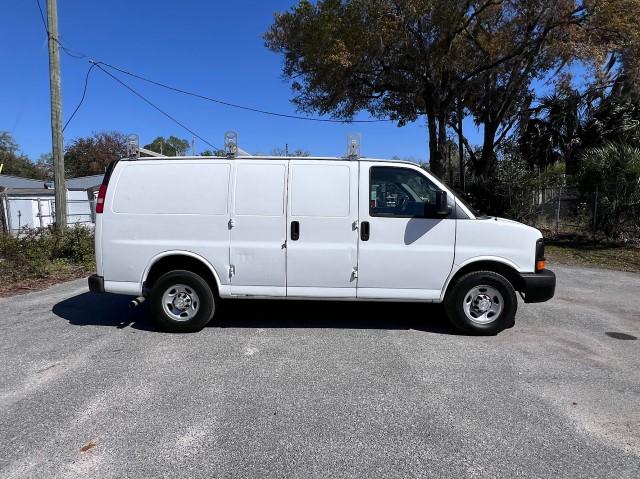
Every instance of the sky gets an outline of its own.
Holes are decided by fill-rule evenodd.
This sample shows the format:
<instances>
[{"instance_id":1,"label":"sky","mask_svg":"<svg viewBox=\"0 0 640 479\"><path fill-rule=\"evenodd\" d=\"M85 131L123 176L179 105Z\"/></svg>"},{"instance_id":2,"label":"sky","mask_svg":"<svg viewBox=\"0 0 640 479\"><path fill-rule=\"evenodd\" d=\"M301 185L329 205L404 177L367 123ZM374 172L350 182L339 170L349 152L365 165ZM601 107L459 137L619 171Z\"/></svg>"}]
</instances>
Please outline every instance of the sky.
<instances>
[{"instance_id":1,"label":"sky","mask_svg":"<svg viewBox=\"0 0 640 479\"><path fill-rule=\"evenodd\" d=\"M262 36L272 22L275 12L286 10L297 2L293 0L237 0L230 2L197 0L112 0L106 1L58 0L60 39L71 50L173 86L230 102L287 114L296 114L289 83L282 76L282 57L265 48ZM399 129L395 123L355 124L330 124L279 118L234 109L189 97L120 75L131 86L215 146L222 147L225 130L237 131L241 148L253 153L267 153L276 148L302 149L319 156L340 156L345 154L348 134L361 134L362 155L383 158L398 156L426 163L428 156L427 133L424 118ZM34 160L51 149L47 42L36 0L2 0L0 20L0 131L9 131L19 144L22 152ZM107 130L139 134L142 146L157 137L174 135L191 141L192 135L165 117L95 67L91 73L85 102L64 133L66 143L76 138ZM72 58L61 51L63 124L80 100L89 63L87 59ZM473 144L481 141L479 133L470 119L464 127ZM211 148L196 138L196 152ZM365 111L358 119L369 118ZM40 0L44 9L47 0Z\"/></svg>"}]
</instances>

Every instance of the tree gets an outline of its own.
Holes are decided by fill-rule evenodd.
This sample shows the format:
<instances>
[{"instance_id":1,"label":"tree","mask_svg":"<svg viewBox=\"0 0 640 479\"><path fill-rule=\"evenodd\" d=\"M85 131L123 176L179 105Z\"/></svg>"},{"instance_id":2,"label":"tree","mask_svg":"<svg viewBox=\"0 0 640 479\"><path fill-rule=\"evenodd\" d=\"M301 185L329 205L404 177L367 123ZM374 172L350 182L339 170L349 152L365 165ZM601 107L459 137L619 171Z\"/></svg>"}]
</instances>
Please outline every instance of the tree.
<instances>
[{"instance_id":1,"label":"tree","mask_svg":"<svg viewBox=\"0 0 640 479\"><path fill-rule=\"evenodd\" d=\"M35 179L43 179L47 178L46 174L40 170L25 156L18 153L18 144L10 133L0 131L0 162L3 166L2 170L2 174L11 175Z\"/></svg>"},{"instance_id":2,"label":"tree","mask_svg":"<svg viewBox=\"0 0 640 479\"><path fill-rule=\"evenodd\" d=\"M151 143L144 146L144 148L160 153L166 156L182 156L186 155L190 147L189 140L181 139L175 136L171 136L167 139L161 136L154 139Z\"/></svg>"},{"instance_id":3,"label":"tree","mask_svg":"<svg viewBox=\"0 0 640 479\"><path fill-rule=\"evenodd\" d=\"M623 67L603 83L602 79L597 79L581 91L573 87L569 77L559 82L554 93L537 100L537 106L529 110L522 120L520 142L523 155L532 168L542 170L554 163L562 161L566 163L566 173L573 175L579 172L583 153L586 149L598 147L610 142L640 146L640 89L627 68Z\"/></svg>"},{"instance_id":4,"label":"tree","mask_svg":"<svg viewBox=\"0 0 640 479\"><path fill-rule=\"evenodd\" d=\"M376 118L389 117L401 126L423 115L427 116L431 169L436 175L442 172L442 152L440 146L446 138L446 126L449 112L447 95L451 78L446 55L458 55L460 51L451 47L455 29L460 26L460 18L464 16L461 1L379 1L373 0L351 1L321 0L316 4L303 0L289 12L277 15L274 23L265 36L266 45L272 50L284 54L284 75L293 80L294 103L302 111L330 114L337 118L350 119L360 110L366 110Z\"/></svg>"},{"instance_id":5,"label":"tree","mask_svg":"<svg viewBox=\"0 0 640 479\"><path fill-rule=\"evenodd\" d=\"M376 118L389 117L401 126L424 115L427 120L431 170L437 175L442 175L447 143L447 129L452 128L460 134L470 156L476 175L486 179L494 167L496 159L495 150L517 123L520 114L531 102L531 82L559 71L573 60L588 60L597 63L609 52L617 51L627 43L628 33L636 21L634 15L640 8L636 0L321 0L316 3L301 0L292 10L276 15L275 22L265 36L266 46L284 56L284 75L292 81L294 104L303 111L331 114L337 118L350 119L360 110L366 110ZM478 156L460 130L456 117L461 105L485 131L481 152Z\"/></svg>"},{"instance_id":6,"label":"tree","mask_svg":"<svg viewBox=\"0 0 640 479\"><path fill-rule=\"evenodd\" d=\"M609 237L619 239L622 235L622 229L625 224L635 221L636 227L640 225L638 221L640 214L640 148L618 143L608 143L600 147L587 149L583 154L582 163L582 168L578 177L580 187L584 193L598 192L598 227Z\"/></svg>"},{"instance_id":7,"label":"tree","mask_svg":"<svg viewBox=\"0 0 640 479\"><path fill-rule=\"evenodd\" d=\"M35 163L35 167L41 172L44 178L49 179L53 179L53 156L50 152L41 155Z\"/></svg>"},{"instance_id":8,"label":"tree","mask_svg":"<svg viewBox=\"0 0 640 479\"><path fill-rule=\"evenodd\" d=\"M457 101L474 84L487 88L489 81L521 91L535 72L524 67L523 77L511 83L499 70L508 71L506 64L535 49L546 41L548 26L562 15L571 15L554 0L535 1L451 0L368 0L352 1L322 0L315 4L302 0L293 10L279 15L265 37L268 48L284 55L284 75L293 80L294 102L302 111L317 111L348 119L360 110L367 110L375 117L390 117L401 126L425 114L427 120L431 170L437 175L442 175L447 139L447 133ZM509 101L495 112L479 109L475 112L480 122L488 122L491 129L504 118L513 102ZM473 104L490 104L491 95L477 95ZM541 19L531 26L530 18ZM495 136L495 131L488 131L487 136ZM525 3L527 8L514 8Z\"/></svg>"},{"instance_id":9,"label":"tree","mask_svg":"<svg viewBox=\"0 0 640 479\"><path fill-rule=\"evenodd\" d=\"M91 137L77 138L65 147L65 171L67 176L72 177L86 176L100 174L104 173L110 162L125 157L127 153L126 136L117 132L105 132L94 133Z\"/></svg>"},{"instance_id":10,"label":"tree","mask_svg":"<svg viewBox=\"0 0 640 479\"><path fill-rule=\"evenodd\" d=\"M581 147L584 134L584 119L587 108L587 97L568 85L564 84L554 93L539 100L537 107L531 110L533 115L523 121L522 132L519 139L522 153L524 158L532 169L542 171L549 166L562 161L567 165L568 173L574 173L577 154Z\"/></svg>"}]
</instances>

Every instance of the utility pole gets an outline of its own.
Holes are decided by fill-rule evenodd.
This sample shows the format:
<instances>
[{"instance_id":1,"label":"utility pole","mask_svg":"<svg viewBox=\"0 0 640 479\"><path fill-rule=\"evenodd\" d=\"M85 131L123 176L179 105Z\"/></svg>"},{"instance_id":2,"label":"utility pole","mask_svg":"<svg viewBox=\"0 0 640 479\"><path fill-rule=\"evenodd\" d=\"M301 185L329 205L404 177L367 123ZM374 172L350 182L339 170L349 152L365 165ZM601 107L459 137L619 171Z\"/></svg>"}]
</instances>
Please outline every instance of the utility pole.
<instances>
[{"instance_id":1,"label":"utility pole","mask_svg":"<svg viewBox=\"0 0 640 479\"><path fill-rule=\"evenodd\" d=\"M60 63L58 37L57 0L47 0L48 42L51 112L52 147L54 170L55 204L55 221L57 230L62 230L66 228L67 207L66 202L66 192L62 126L62 112Z\"/></svg>"},{"instance_id":2,"label":"utility pole","mask_svg":"<svg viewBox=\"0 0 640 479\"><path fill-rule=\"evenodd\" d=\"M195 137L192 137L191 148L192 152L192 156L196 156L195 149Z\"/></svg>"}]
</instances>

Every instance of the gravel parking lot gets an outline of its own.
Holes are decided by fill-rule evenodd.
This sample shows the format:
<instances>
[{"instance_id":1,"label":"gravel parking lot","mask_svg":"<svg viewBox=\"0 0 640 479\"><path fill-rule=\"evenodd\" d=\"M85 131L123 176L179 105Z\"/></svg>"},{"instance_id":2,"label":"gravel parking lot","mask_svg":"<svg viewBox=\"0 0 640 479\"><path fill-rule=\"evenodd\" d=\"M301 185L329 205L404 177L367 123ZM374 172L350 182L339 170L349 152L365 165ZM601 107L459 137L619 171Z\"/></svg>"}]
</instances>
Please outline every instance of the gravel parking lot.
<instances>
[{"instance_id":1,"label":"gravel parking lot","mask_svg":"<svg viewBox=\"0 0 640 479\"><path fill-rule=\"evenodd\" d=\"M144 306L130 313L126 297L88 294L85 280L59 285L46 291L0 300L0 477L9 477L401 477L640 477L640 340L617 339L617 332L640 337L640 275L558 266L558 293L550 303L520 306L515 327L495 337L468 337L455 334L446 324L441 307L428 305L236 301L222 304L215 324L196 334L173 335L157 332Z\"/></svg>"}]
</instances>

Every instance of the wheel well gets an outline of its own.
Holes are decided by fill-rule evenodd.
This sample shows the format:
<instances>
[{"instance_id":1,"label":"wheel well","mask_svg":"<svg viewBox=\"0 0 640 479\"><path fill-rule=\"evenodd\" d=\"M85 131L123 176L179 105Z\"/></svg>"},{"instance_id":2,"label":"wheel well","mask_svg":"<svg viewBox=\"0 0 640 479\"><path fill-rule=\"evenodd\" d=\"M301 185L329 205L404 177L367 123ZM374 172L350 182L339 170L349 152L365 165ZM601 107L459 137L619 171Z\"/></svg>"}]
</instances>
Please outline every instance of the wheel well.
<instances>
[{"instance_id":1,"label":"wheel well","mask_svg":"<svg viewBox=\"0 0 640 479\"><path fill-rule=\"evenodd\" d=\"M216 279L210 268L202 261L190 256L177 254L164 257L155 262L152 266L143 285L143 289L151 289L156 281L165 273L176 270L187 270L199 275L210 285L214 294L218 295L218 288Z\"/></svg>"},{"instance_id":2,"label":"wheel well","mask_svg":"<svg viewBox=\"0 0 640 479\"><path fill-rule=\"evenodd\" d=\"M523 288L522 279L519 273L513 268L505 264L493 261L478 261L466 265L457 271L449 283L447 290L461 277L471 272L480 271L491 271L499 274L505 277L513 286L516 291L521 291Z\"/></svg>"}]
</instances>

